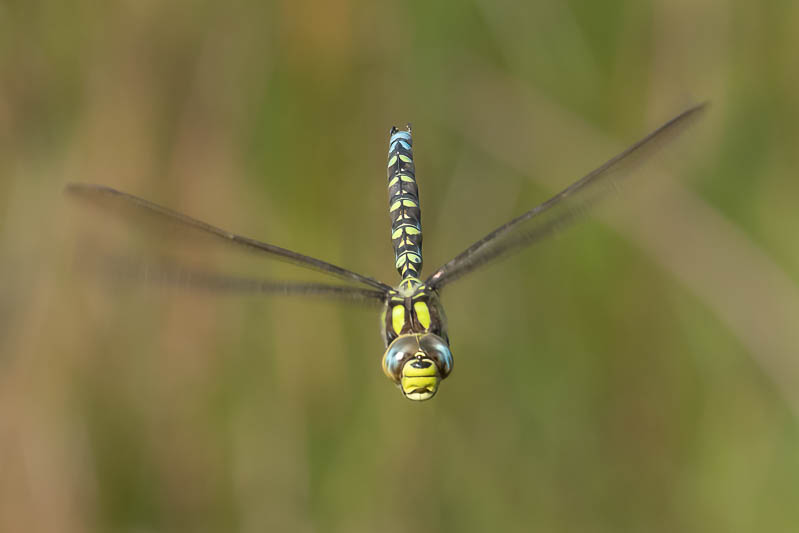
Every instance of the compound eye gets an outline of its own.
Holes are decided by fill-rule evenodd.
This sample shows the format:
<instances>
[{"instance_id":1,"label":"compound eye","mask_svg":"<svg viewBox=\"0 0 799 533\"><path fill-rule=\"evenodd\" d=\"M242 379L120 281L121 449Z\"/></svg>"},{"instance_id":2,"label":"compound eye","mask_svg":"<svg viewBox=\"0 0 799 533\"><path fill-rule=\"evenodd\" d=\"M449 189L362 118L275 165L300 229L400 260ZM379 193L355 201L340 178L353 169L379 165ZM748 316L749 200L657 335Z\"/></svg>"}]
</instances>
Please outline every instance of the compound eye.
<instances>
[{"instance_id":1,"label":"compound eye","mask_svg":"<svg viewBox=\"0 0 799 533\"><path fill-rule=\"evenodd\" d=\"M422 336L419 341L419 345L422 351L431 359L436 363L442 378L447 377L452 370L454 362L453 357L449 348L445 341L440 337L434 334L427 334Z\"/></svg>"},{"instance_id":2,"label":"compound eye","mask_svg":"<svg viewBox=\"0 0 799 533\"><path fill-rule=\"evenodd\" d=\"M419 341L415 335L409 335L396 338L389 346L384 354L383 363L383 371L388 377L397 383L399 382L404 362L413 357L415 353L419 351Z\"/></svg>"}]
</instances>

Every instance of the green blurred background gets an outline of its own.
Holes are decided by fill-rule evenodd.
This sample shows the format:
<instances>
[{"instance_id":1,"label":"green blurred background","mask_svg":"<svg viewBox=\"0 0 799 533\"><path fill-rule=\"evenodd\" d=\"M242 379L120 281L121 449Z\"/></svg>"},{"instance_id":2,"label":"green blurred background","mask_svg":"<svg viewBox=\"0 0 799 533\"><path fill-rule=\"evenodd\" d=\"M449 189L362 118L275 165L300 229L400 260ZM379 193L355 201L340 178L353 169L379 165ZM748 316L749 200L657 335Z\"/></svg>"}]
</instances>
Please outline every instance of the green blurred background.
<instances>
[{"instance_id":1,"label":"green blurred background","mask_svg":"<svg viewBox=\"0 0 799 533\"><path fill-rule=\"evenodd\" d=\"M799 526L799 242L799 149L799 4L793 2L687 1L468 1L100 2L0 1L0 530L37 532L368 531L796 531ZM419 405L406 401L379 370L383 349L375 310L324 302L145 288L122 290L76 281L69 209L60 189L70 180L101 183L137 194L234 231L282 245L394 283L385 175L388 127L412 121L423 212L427 273L497 225L536 204L689 105L706 99L713 103L705 118L600 211L570 231L446 288L455 370L434 400Z\"/></svg>"}]
</instances>

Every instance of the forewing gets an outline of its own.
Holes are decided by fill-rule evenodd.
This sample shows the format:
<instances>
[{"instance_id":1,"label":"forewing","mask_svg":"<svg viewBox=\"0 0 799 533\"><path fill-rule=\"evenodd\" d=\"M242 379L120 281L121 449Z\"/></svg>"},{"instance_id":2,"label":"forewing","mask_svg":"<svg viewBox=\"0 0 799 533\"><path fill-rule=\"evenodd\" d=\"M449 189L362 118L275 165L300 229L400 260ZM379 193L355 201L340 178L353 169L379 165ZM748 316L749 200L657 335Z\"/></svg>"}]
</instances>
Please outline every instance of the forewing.
<instances>
[{"instance_id":1,"label":"forewing","mask_svg":"<svg viewBox=\"0 0 799 533\"><path fill-rule=\"evenodd\" d=\"M707 106L703 103L685 111L670 120L628 148L548 200L494 230L436 270L426 281L429 286L438 289L483 265L538 241L567 226L579 218L597 201L603 197L623 179L633 174L640 164L646 160L696 120Z\"/></svg>"},{"instance_id":2,"label":"forewing","mask_svg":"<svg viewBox=\"0 0 799 533\"><path fill-rule=\"evenodd\" d=\"M141 246L129 252L117 244L115 238L103 237L100 242L83 240L78 256L84 269L108 278L129 281L134 279L165 284L218 290L327 296L366 301L382 299L389 286L375 279L291 250L232 233L135 196L100 185L72 183L65 188L65 194L85 207L100 211L100 217L91 219L95 230L113 222L122 226L124 232L138 235ZM213 257L232 256L241 251L251 262L254 257L261 266L256 274L220 273L215 271ZM289 269L292 279L273 278L270 274L278 268L263 259L288 263L299 268L281 268L280 275ZM295 271L321 273L321 278L336 278L344 283L307 281Z\"/></svg>"}]
</instances>

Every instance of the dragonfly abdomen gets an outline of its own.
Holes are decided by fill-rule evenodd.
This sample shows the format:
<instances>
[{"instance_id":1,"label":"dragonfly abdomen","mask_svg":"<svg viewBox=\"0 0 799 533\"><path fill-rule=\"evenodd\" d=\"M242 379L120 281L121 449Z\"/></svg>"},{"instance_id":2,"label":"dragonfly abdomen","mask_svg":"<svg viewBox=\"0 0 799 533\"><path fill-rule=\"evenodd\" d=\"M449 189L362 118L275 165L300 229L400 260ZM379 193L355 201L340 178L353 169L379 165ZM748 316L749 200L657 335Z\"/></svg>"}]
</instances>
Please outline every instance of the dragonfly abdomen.
<instances>
[{"instance_id":1,"label":"dragonfly abdomen","mask_svg":"<svg viewBox=\"0 0 799 533\"><path fill-rule=\"evenodd\" d=\"M406 132L392 127L390 135L388 159L388 171L389 206L391 221L392 241L395 253L395 266L403 279L418 278L422 265L422 242L421 213L412 152L412 139L409 125Z\"/></svg>"}]
</instances>

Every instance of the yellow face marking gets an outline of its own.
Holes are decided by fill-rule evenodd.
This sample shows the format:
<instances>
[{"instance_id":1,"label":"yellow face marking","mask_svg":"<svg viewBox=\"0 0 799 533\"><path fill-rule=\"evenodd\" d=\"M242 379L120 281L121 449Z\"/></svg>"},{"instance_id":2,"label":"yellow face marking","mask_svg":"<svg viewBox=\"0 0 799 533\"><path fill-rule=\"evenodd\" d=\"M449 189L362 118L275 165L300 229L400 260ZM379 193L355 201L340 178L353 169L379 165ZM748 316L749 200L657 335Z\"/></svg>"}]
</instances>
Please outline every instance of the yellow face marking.
<instances>
[{"instance_id":1,"label":"yellow face marking","mask_svg":"<svg viewBox=\"0 0 799 533\"><path fill-rule=\"evenodd\" d=\"M407 378L414 377L429 377L434 376L438 373L437 368L434 363L425 368L415 368L411 363L414 361L412 360L405 364L401 375Z\"/></svg>"},{"instance_id":2,"label":"yellow face marking","mask_svg":"<svg viewBox=\"0 0 799 533\"><path fill-rule=\"evenodd\" d=\"M441 378L437 366L428 359L431 364L423 368L417 368L413 366L415 358L405 363L400 380L400 385L405 396L412 400L427 400L436 394Z\"/></svg>"},{"instance_id":3,"label":"yellow face marking","mask_svg":"<svg viewBox=\"0 0 799 533\"><path fill-rule=\"evenodd\" d=\"M426 303L421 301L416 301L413 305L416 316L421 326L427 330L430 326L431 320L429 309Z\"/></svg>"},{"instance_id":4,"label":"yellow face marking","mask_svg":"<svg viewBox=\"0 0 799 533\"><path fill-rule=\"evenodd\" d=\"M405 309L403 305L395 305L392 309L392 325L393 329L397 335L401 335L400 334L405 323Z\"/></svg>"}]
</instances>

